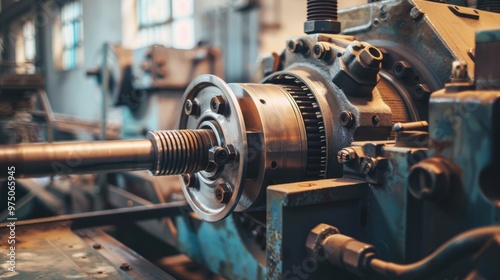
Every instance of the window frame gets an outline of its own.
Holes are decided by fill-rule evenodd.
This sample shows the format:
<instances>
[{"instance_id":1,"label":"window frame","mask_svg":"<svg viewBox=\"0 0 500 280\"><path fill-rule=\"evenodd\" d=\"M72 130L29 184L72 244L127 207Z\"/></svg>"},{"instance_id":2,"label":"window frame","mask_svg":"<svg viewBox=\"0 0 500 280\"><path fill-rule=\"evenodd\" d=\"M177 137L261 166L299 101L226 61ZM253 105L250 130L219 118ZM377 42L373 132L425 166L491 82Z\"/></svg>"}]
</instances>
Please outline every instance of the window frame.
<instances>
[{"instance_id":1,"label":"window frame","mask_svg":"<svg viewBox=\"0 0 500 280\"><path fill-rule=\"evenodd\" d=\"M195 5L194 0L191 0L191 10L189 14L178 17L174 16L174 0L161 0L165 1L168 8L167 16L165 20L144 24L141 18L148 17L147 10L142 12L141 4L147 5L150 0L136 0L136 12L137 20L136 47L146 47L155 44L162 44L168 47L175 47L174 38L174 27L176 23L185 20L192 20L192 30L191 30L193 38L191 45L186 47L178 47L182 49L190 49L196 46L195 39L195 30L196 30L194 21L195 15ZM163 28L167 33L168 40L162 40L156 32L160 32ZM147 34L149 30L151 34ZM141 38L142 36L146 38ZM181 0L184 1L188 0Z\"/></svg>"},{"instance_id":2,"label":"window frame","mask_svg":"<svg viewBox=\"0 0 500 280\"><path fill-rule=\"evenodd\" d=\"M24 62L29 62L33 63L36 59L37 55L37 51L36 46L37 46L36 37L36 28L35 24L34 19L28 19L23 22L22 27L23 46L24 56ZM26 34L28 33L26 29L28 24L31 24L31 34ZM31 51L33 55L32 57L28 57L28 53L29 55ZM32 48L33 49L29 50L28 50L31 46Z\"/></svg>"},{"instance_id":3,"label":"window frame","mask_svg":"<svg viewBox=\"0 0 500 280\"><path fill-rule=\"evenodd\" d=\"M61 43L60 66L63 71L69 71L77 68L83 64L83 46L84 42L83 29L83 8L81 0L70 0L63 3L60 7L60 25ZM68 41L66 28L69 28L73 33L71 42ZM78 9L71 7L71 5L75 5L79 5ZM73 15L69 13L76 13L77 10L79 14ZM65 60L67 59L71 59L71 63ZM71 57L66 57L67 55Z\"/></svg>"}]
</instances>

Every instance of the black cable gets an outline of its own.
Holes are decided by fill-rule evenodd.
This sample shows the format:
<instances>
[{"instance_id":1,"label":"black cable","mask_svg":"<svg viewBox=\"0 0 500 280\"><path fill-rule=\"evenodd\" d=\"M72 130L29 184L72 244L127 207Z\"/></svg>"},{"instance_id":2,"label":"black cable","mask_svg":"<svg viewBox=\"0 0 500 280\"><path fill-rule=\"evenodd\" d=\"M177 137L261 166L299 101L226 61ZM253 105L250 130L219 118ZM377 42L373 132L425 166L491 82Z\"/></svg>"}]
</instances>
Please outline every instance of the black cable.
<instances>
[{"instance_id":1,"label":"black cable","mask_svg":"<svg viewBox=\"0 0 500 280\"><path fill-rule=\"evenodd\" d=\"M397 264L385 261L375 258L369 262L368 269L388 277L396 277L399 279L427 279L429 276L463 258L471 255L475 253L496 236L500 236L500 226L491 226L468 231L455 237L440 247L430 255L420 261L410 264Z\"/></svg>"}]
</instances>

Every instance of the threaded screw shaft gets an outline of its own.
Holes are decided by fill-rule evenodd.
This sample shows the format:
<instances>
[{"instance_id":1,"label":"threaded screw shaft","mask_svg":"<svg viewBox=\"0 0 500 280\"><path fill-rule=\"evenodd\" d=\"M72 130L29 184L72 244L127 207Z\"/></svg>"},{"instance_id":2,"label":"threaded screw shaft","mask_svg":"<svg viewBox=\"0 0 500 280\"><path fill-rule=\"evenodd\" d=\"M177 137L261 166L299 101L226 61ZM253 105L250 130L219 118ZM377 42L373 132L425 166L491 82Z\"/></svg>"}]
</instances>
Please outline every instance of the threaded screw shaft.
<instances>
[{"instance_id":1,"label":"threaded screw shaft","mask_svg":"<svg viewBox=\"0 0 500 280\"><path fill-rule=\"evenodd\" d=\"M205 169L209 166L208 153L209 149L214 146L215 140L215 134L210 130L205 130L174 130L150 131L147 136L153 143L155 151L155 162L151 170L152 174L156 176L194 173Z\"/></svg>"},{"instance_id":2,"label":"threaded screw shaft","mask_svg":"<svg viewBox=\"0 0 500 280\"><path fill-rule=\"evenodd\" d=\"M336 0L307 0L307 21L322 20L330 20L337 21L338 17L338 5Z\"/></svg>"}]
</instances>

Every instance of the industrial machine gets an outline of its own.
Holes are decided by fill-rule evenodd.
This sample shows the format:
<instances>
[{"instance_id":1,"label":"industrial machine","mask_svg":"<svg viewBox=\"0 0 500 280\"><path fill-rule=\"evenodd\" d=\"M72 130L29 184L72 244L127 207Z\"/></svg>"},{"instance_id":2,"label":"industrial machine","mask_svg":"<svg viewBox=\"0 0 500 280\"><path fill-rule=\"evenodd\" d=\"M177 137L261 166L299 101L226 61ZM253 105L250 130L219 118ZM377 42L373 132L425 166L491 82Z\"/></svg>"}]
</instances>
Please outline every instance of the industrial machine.
<instances>
[{"instance_id":1,"label":"industrial machine","mask_svg":"<svg viewBox=\"0 0 500 280\"><path fill-rule=\"evenodd\" d=\"M147 139L139 140L12 145L0 147L0 171L14 165L16 177L139 170L148 170L152 176L178 175L184 196L176 201L154 205L138 198L127 200L147 206L29 222L17 222L16 226L46 240L48 228L65 237L52 241L51 245L60 248L56 255L68 256L76 265L79 275L115 277L162 278L161 273L146 264L109 265L134 253L124 250L102 251L96 231L80 229L132 220L163 218L170 230L160 233L168 237L178 250L228 279L355 279L360 277L410 279L498 279L500 265L500 193L495 173L499 166L500 76L500 58L494 54L500 45L500 14L477 9L417 0L381 1L337 13L336 1L308 0L304 35L289 39L284 50L262 60L263 79L261 83L227 83L214 75L202 75L193 79L183 95L177 130L148 131ZM24 247L36 251L46 245L29 239ZM40 225L45 225L45 233L36 233Z\"/></svg>"}]
</instances>

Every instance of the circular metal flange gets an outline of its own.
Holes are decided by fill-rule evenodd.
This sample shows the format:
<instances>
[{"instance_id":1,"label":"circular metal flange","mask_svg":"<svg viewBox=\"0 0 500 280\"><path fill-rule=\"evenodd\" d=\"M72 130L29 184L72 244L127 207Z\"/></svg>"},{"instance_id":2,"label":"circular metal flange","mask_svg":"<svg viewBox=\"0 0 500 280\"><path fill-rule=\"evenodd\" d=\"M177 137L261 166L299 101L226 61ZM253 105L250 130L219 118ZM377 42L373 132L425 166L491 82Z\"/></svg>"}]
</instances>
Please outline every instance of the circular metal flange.
<instances>
[{"instance_id":1,"label":"circular metal flange","mask_svg":"<svg viewBox=\"0 0 500 280\"><path fill-rule=\"evenodd\" d=\"M232 144L236 154L235 159L222 166L215 166L213 170L209 170L193 174L198 182L197 188L190 188L181 180L185 196L195 213L205 220L210 221L219 221L228 216L238 205L242 194L247 166L247 140L245 124L238 100L229 86L221 79L212 75L203 75L194 79L187 88L182 100L197 100L199 115L191 115L181 114L178 129L212 129L216 136L217 145L223 147L228 144ZM232 196L222 203L214 200L214 190L221 185L229 185L232 189ZM216 96L225 102L225 112L221 114L211 109L211 101Z\"/></svg>"}]
</instances>

